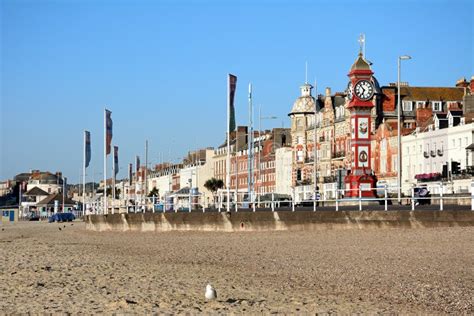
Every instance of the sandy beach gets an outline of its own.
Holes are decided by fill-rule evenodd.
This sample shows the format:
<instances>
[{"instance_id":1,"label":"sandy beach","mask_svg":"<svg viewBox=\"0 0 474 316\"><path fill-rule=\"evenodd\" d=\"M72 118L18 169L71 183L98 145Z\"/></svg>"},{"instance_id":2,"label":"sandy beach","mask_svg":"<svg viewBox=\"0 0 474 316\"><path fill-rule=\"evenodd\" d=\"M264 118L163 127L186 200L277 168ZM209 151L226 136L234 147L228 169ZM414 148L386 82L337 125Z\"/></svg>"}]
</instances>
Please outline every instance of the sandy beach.
<instances>
[{"instance_id":1,"label":"sandy beach","mask_svg":"<svg viewBox=\"0 0 474 316\"><path fill-rule=\"evenodd\" d=\"M102 233L86 231L82 222L51 224L40 222L29 222L0 226L0 311L7 314L28 313L187 313L321 313L474 313L474 228L344 230L303 232L254 232L232 233L176 232L159 233L115 232ZM204 298L205 285L209 282L217 289L217 301L206 302Z\"/></svg>"}]
</instances>

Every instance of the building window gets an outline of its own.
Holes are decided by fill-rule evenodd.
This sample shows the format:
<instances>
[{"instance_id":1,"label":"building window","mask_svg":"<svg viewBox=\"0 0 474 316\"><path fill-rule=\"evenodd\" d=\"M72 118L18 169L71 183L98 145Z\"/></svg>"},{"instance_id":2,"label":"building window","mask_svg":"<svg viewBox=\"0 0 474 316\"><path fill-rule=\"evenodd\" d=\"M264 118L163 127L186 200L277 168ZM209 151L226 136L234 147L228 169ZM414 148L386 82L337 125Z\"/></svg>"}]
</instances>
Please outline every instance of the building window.
<instances>
[{"instance_id":1,"label":"building window","mask_svg":"<svg viewBox=\"0 0 474 316\"><path fill-rule=\"evenodd\" d=\"M411 101L403 101L402 104L403 104L402 109L403 107L403 111L412 111L413 109L413 102Z\"/></svg>"},{"instance_id":2,"label":"building window","mask_svg":"<svg viewBox=\"0 0 474 316\"><path fill-rule=\"evenodd\" d=\"M437 112L441 112L442 110L442 102L440 101L433 101L432 103L432 107L433 111Z\"/></svg>"},{"instance_id":3,"label":"building window","mask_svg":"<svg viewBox=\"0 0 474 316\"><path fill-rule=\"evenodd\" d=\"M298 152L297 150L297 160L298 162L302 162L304 158L303 155L303 151L299 150Z\"/></svg>"},{"instance_id":4,"label":"building window","mask_svg":"<svg viewBox=\"0 0 474 316\"><path fill-rule=\"evenodd\" d=\"M425 104L425 102L423 101L416 101L416 109L424 108Z\"/></svg>"}]
</instances>

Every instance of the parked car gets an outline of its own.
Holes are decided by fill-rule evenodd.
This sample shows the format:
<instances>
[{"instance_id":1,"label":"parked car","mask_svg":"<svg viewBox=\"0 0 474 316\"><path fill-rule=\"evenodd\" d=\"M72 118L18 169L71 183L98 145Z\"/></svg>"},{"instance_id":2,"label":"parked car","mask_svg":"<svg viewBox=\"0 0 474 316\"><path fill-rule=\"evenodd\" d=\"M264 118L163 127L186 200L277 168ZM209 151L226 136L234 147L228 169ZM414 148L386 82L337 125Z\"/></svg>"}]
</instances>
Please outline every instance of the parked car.
<instances>
[{"instance_id":1,"label":"parked car","mask_svg":"<svg viewBox=\"0 0 474 316\"><path fill-rule=\"evenodd\" d=\"M48 220L49 223L58 222L70 222L74 220L75 220L75 215L72 213L58 213L51 215Z\"/></svg>"},{"instance_id":2,"label":"parked car","mask_svg":"<svg viewBox=\"0 0 474 316\"><path fill-rule=\"evenodd\" d=\"M27 219L30 221L38 221L40 220L40 216L36 213L32 212L33 213L28 214Z\"/></svg>"},{"instance_id":3,"label":"parked car","mask_svg":"<svg viewBox=\"0 0 474 316\"><path fill-rule=\"evenodd\" d=\"M430 205L431 203L431 196L430 192L426 186L421 186L419 187L415 187L414 190L414 196L415 204L418 205Z\"/></svg>"}]
</instances>

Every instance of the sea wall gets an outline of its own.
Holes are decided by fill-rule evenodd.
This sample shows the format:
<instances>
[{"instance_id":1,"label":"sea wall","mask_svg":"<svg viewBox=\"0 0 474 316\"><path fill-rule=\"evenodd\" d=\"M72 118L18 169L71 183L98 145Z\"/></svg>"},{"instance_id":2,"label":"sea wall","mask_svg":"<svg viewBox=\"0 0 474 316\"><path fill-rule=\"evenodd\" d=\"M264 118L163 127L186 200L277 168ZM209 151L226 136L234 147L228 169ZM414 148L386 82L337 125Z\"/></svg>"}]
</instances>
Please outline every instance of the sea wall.
<instances>
[{"instance_id":1,"label":"sea wall","mask_svg":"<svg viewBox=\"0 0 474 316\"><path fill-rule=\"evenodd\" d=\"M307 211L279 211L277 212L248 212L226 213L210 212L202 213L198 212L121 214L101 215L85 215L86 229L94 231L140 231L144 232L187 231L216 231L225 232L250 231L301 230L349 229L404 228L474 226L474 212L470 211L352 211L321 211L317 212Z\"/></svg>"}]
</instances>

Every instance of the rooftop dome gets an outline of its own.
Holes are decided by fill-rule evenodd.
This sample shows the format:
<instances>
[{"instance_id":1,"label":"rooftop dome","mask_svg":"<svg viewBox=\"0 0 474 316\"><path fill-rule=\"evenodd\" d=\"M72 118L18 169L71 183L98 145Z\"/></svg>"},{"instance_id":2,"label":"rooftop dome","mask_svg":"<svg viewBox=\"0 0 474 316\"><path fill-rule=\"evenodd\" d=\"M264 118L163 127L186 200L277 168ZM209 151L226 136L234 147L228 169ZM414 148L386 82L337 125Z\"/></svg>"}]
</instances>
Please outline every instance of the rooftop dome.
<instances>
[{"instance_id":1,"label":"rooftop dome","mask_svg":"<svg viewBox=\"0 0 474 316\"><path fill-rule=\"evenodd\" d=\"M369 63L365 60L361 52L360 52L357 59L354 63L351 68L351 71L356 70L371 70Z\"/></svg>"},{"instance_id":2,"label":"rooftop dome","mask_svg":"<svg viewBox=\"0 0 474 316\"><path fill-rule=\"evenodd\" d=\"M314 87L306 82L304 85L300 87L301 91L301 96L297 98L289 115L293 114L300 113L314 113L315 105L315 99L311 94L311 89Z\"/></svg>"}]
</instances>

